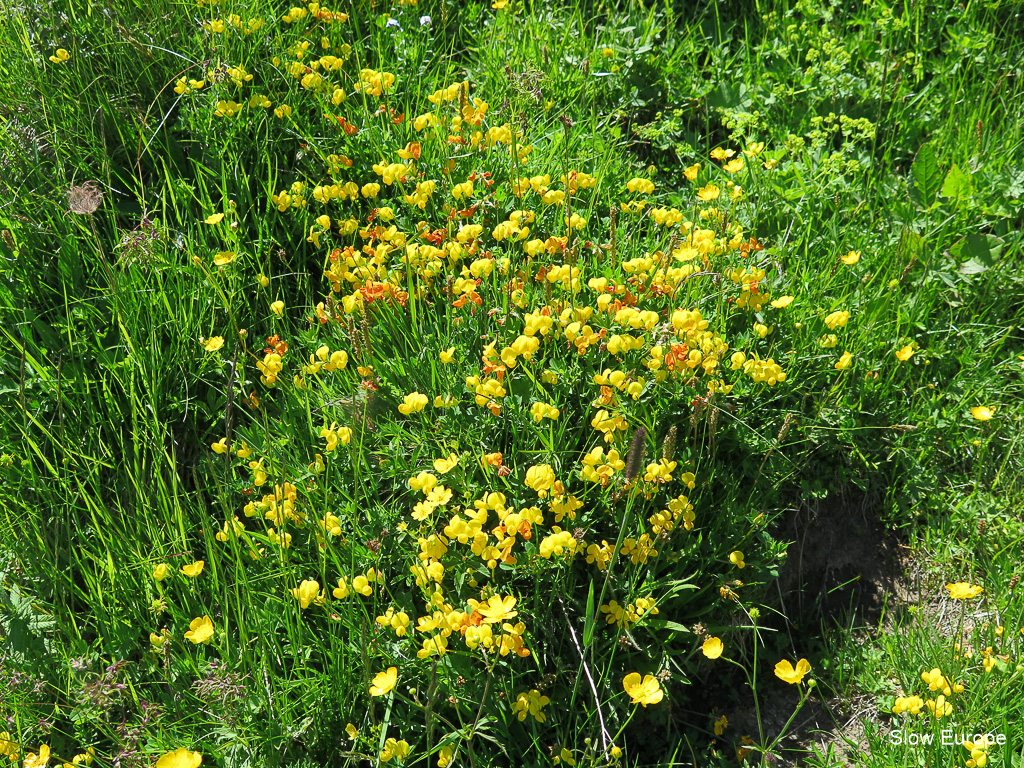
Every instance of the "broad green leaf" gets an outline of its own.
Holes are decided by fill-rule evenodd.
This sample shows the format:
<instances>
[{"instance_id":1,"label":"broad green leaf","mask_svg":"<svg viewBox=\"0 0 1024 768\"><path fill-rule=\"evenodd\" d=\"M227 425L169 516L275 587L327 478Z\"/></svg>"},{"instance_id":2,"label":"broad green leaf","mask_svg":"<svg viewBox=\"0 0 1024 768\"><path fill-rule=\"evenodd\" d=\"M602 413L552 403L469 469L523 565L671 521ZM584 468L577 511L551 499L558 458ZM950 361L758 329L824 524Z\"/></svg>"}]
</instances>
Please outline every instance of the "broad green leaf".
<instances>
[{"instance_id":1,"label":"broad green leaf","mask_svg":"<svg viewBox=\"0 0 1024 768\"><path fill-rule=\"evenodd\" d=\"M909 194L914 203L923 208L931 207L943 183L943 177L936 158L930 146L925 144L919 151L912 165L908 189Z\"/></svg>"},{"instance_id":2,"label":"broad green leaf","mask_svg":"<svg viewBox=\"0 0 1024 768\"><path fill-rule=\"evenodd\" d=\"M962 171L955 163L948 173L941 189L941 196L946 198L953 199L958 201L963 198L969 198L973 193L973 188L970 176Z\"/></svg>"},{"instance_id":3,"label":"broad green leaf","mask_svg":"<svg viewBox=\"0 0 1024 768\"><path fill-rule=\"evenodd\" d=\"M1001 253L1004 243L1001 238L991 235L971 234L954 244L950 250L954 257L959 261L963 261L959 268L959 272L966 275L977 274L985 271L994 266Z\"/></svg>"}]
</instances>

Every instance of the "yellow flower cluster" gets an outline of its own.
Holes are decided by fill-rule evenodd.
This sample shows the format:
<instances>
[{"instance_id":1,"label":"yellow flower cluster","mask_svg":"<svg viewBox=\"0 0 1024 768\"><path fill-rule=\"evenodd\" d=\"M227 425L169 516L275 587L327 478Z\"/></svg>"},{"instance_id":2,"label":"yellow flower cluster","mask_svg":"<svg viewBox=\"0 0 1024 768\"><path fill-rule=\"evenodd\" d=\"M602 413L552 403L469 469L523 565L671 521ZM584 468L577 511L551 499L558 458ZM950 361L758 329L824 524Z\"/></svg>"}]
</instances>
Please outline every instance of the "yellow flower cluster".
<instances>
[{"instance_id":1,"label":"yellow flower cluster","mask_svg":"<svg viewBox=\"0 0 1024 768\"><path fill-rule=\"evenodd\" d=\"M606 605L600 606L599 611L605 615L605 619L608 624L615 624L625 629L629 629L643 618L649 615L655 615L659 613L655 599L648 597L641 597L625 607L612 600Z\"/></svg>"}]
</instances>

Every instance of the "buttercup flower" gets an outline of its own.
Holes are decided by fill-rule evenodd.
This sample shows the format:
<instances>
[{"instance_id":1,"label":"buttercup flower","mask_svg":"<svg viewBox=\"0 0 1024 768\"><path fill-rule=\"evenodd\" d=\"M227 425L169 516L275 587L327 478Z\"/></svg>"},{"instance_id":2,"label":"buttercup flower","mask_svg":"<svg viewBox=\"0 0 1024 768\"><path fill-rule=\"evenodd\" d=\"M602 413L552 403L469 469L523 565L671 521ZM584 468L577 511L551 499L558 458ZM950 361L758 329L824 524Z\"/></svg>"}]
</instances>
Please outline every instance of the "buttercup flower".
<instances>
[{"instance_id":1,"label":"buttercup flower","mask_svg":"<svg viewBox=\"0 0 1024 768\"><path fill-rule=\"evenodd\" d=\"M162 581L169 575L170 569L166 563L161 563L154 567L152 575L155 581Z\"/></svg>"},{"instance_id":2,"label":"buttercup flower","mask_svg":"<svg viewBox=\"0 0 1024 768\"><path fill-rule=\"evenodd\" d=\"M737 568L741 569L745 568L744 554L740 551L734 551L729 556L730 560Z\"/></svg>"},{"instance_id":3,"label":"buttercup flower","mask_svg":"<svg viewBox=\"0 0 1024 768\"><path fill-rule=\"evenodd\" d=\"M969 584L968 582L959 582L946 585L946 589L949 590L951 599L963 600L967 599L971 599L978 596L984 591L983 587Z\"/></svg>"},{"instance_id":4,"label":"buttercup flower","mask_svg":"<svg viewBox=\"0 0 1024 768\"><path fill-rule=\"evenodd\" d=\"M374 678L369 688L370 696L377 697L385 695L393 689L397 683L397 668L392 666L385 671L378 673Z\"/></svg>"},{"instance_id":5,"label":"buttercup flower","mask_svg":"<svg viewBox=\"0 0 1024 768\"><path fill-rule=\"evenodd\" d=\"M155 768L198 768L202 763L202 755L199 751L191 752L183 747L171 752L166 753L159 758L155 764Z\"/></svg>"},{"instance_id":6,"label":"buttercup flower","mask_svg":"<svg viewBox=\"0 0 1024 768\"><path fill-rule=\"evenodd\" d=\"M895 351L896 358L901 362L905 362L911 358L915 352L913 345L907 345Z\"/></svg>"},{"instance_id":7,"label":"buttercup flower","mask_svg":"<svg viewBox=\"0 0 1024 768\"><path fill-rule=\"evenodd\" d=\"M199 560L182 567L179 571L190 578L194 578L201 574L205 565L205 561Z\"/></svg>"},{"instance_id":8,"label":"buttercup flower","mask_svg":"<svg viewBox=\"0 0 1024 768\"><path fill-rule=\"evenodd\" d=\"M202 617L193 619L190 625L190 630L184 634L184 638L196 644L205 643L209 643L214 633L214 629L212 620L207 614Z\"/></svg>"},{"instance_id":9,"label":"buttercup flower","mask_svg":"<svg viewBox=\"0 0 1024 768\"><path fill-rule=\"evenodd\" d=\"M657 679L652 675L645 676L642 680L639 673L634 672L627 674L623 681L624 690L630 695L632 704L642 704L645 708L649 704L654 704L660 702L664 696Z\"/></svg>"},{"instance_id":10,"label":"buttercup flower","mask_svg":"<svg viewBox=\"0 0 1024 768\"><path fill-rule=\"evenodd\" d=\"M987 421L991 419L995 413L995 409L988 406L971 407L971 414L974 419L980 421Z\"/></svg>"},{"instance_id":11,"label":"buttercup flower","mask_svg":"<svg viewBox=\"0 0 1024 768\"><path fill-rule=\"evenodd\" d=\"M702 645L702 651L705 656L710 659L718 659L722 654L724 649L724 645L720 638L716 637L712 637L704 641Z\"/></svg>"},{"instance_id":12,"label":"buttercup flower","mask_svg":"<svg viewBox=\"0 0 1024 768\"><path fill-rule=\"evenodd\" d=\"M811 666L806 659L799 659L795 669L790 661L786 660L782 660L775 665L775 675L785 682L792 684L797 684L801 682L806 674L810 671Z\"/></svg>"},{"instance_id":13,"label":"buttercup flower","mask_svg":"<svg viewBox=\"0 0 1024 768\"><path fill-rule=\"evenodd\" d=\"M841 257L842 262L847 265L852 266L859 262L861 255L861 251L850 251Z\"/></svg>"}]
</instances>

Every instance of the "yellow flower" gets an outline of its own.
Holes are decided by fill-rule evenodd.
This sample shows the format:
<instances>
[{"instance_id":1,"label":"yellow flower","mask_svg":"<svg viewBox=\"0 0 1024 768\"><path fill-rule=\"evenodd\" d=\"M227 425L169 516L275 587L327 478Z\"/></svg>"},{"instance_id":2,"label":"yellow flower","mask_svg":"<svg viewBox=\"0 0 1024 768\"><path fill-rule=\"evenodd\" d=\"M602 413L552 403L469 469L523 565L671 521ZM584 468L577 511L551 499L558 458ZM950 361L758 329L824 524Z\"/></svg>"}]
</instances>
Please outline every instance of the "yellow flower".
<instances>
[{"instance_id":1,"label":"yellow flower","mask_svg":"<svg viewBox=\"0 0 1024 768\"><path fill-rule=\"evenodd\" d=\"M454 755L454 747L450 745L447 745L442 747L439 753L437 764L439 768L446 768Z\"/></svg>"},{"instance_id":2,"label":"yellow flower","mask_svg":"<svg viewBox=\"0 0 1024 768\"><path fill-rule=\"evenodd\" d=\"M936 719L940 719L944 716L949 716L953 710L952 706L946 699L945 695L940 695L933 701L930 700L926 702L929 711L933 714Z\"/></svg>"},{"instance_id":3,"label":"yellow flower","mask_svg":"<svg viewBox=\"0 0 1024 768\"><path fill-rule=\"evenodd\" d=\"M202 762L202 756L200 752L190 752L185 748L180 748L175 751L166 753L159 758L156 763L155 768L198 768Z\"/></svg>"},{"instance_id":4,"label":"yellow flower","mask_svg":"<svg viewBox=\"0 0 1024 768\"><path fill-rule=\"evenodd\" d=\"M698 174L701 167L701 163L698 163L684 169L684 174L687 180L691 181L695 180Z\"/></svg>"},{"instance_id":5,"label":"yellow flower","mask_svg":"<svg viewBox=\"0 0 1024 768\"><path fill-rule=\"evenodd\" d=\"M451 347L446 350L440 352L439 356L442 363L451 363L454 359L455 347Z\"/></svg>"},{"instance_id":6,"label":"yellow flower","mask_svg":"<svg viewBox=\"0 0 1024 768\"><path fill-rule=\"evenodd\" d=\"M716 637L712 637L704 641L702 645L702 651L705 656L710 659L718 659L722 654L724 649L724 645L720 638Z\"/></svg>"},{"instance_id":7,"label":"yellow flower","mask_svg":"<svg viewBox=\"0 0 1024 768\"><path fill-rule=\"evenodd\" d=\"M374 678L372 683L369 688L369 692L371 696L376 697L385 695L393 689L397 683L397 668L392 666L385 671L378 673Z\"/></svg>"},{"instance_id":8,"label":"yellow flower","mask_svg":"<svg viewBox=\"0 0 1024 768\"><path fill-rule=\"evenodd\" d=\"M221 438L220 440L211 444L211 448L215 453L222 454L226 453L229 449L227 443L227 438Z\"/></svg>"},{"instance_id":9,"label":"yellow flower","mask_svg":"<svg viewBox=\"0 0 1024 768\"><path fill-rule=\"evenodd\" d=\"M645 676L642 681L639 673L634 672L628 674L623 681L623 688L632 699L631 704L642 704L645 708L649 704L654 704L660 702L664 696L657 679L651 675Z\"/></svg>"},{"instance_id":10,"label":"yellow flower","mask_svg":"<svg viewBox=\"0 0 1024 768\"><path fill-rule=\"evenodd\" d=\"M91 766L94 760L95 754L95 747L90 747L87 751L76 755L72 759L72 763L64 763L62 768L73 768L80 765Z\"/></svg>"},{"instance_id":11,"label":"yellow flower","mask_svg":"<svg viewBox=\"0 0 1024 768\"><path fill-rule=\"evenodd\" d=\"M611 47L606 47L602 49L601 54L604 58L609 58L615 56L615 52Z\"/></svg>"},{"instance_id":12,"label":"yellow flower","mask_svg":"<svg viewBox=\"0 0 1024 768\"><path fill-rule=\"evenodd\" d=\"M861 255L861 251L851 251L841 257L842 262L847 265L850 266L854 265L859 262Z\"/></svg>"},{"instance_id":13,"label":"yellow flower","mask_svg":"<svg viewBox=\"0 0 1024 768\"><path fill-rule=\"evenodd\" d=\"M638 177L630 179L627 183L627 190L631 193L652 194L655 189L655 184L649 180Z\"/></svg>"},{"instance_id":14,"label":"yellow flower","mask_svg":"<svg viewBox=\"0 0 1024 768\"><path fill-rule=\"evenodd\" d=\"M225 266L233 262L235 258L235 251L223 251L216 254L214 261L215 265L220 266Z\"/></svg>"},{"instance_id":15,"label":"yellow flower","mask_svg":"<svg viewBox=\"0 0 1024 768\"><path fill-rule=\"evenodd\" d=\"M915 352L913 345L907 345L897 351L896 349L895 355L900 362L905 362L913 356Z\"/></svg>"},{"instance_id":16,"label":"yellow flower","mask_svg":"<svg viewBox=\"0 0 1024 768\"><path fill-rule=\"evenodd\" d=\"M974 419L980 421L987 421L991 419L995 413L995 409L988 406L971 407L971 414Z\"/></svg>"},{"instance_id":17,"label":"yellow flower","mask_svg":"<svg viewBox=\"0 0 1024 768\"><path fill-rule=\"evenodd\" d=\"M290 590L293 597L299 600L301 609L306 609L313 602L317 599L320 586L318 582L314 580L303 580L299 587Z\"/></svg>"},{"instance_id":18,"label":"yellow flower","mask_svg":"<svg viewBox=\"0 0 1024 768\"><path fill-rule=\"evenodd\" d=\"M426 395L416 392L414 392L404 397L404 402L398 406L399 412L407 416L421 411L425 408L429 401Z\"/></svg>"},{"instance_id":19,"label":"yellow flower","mask_svg":"<svg viewBox=\"0 0 1024 768\"><path fill-rule=\"evenodd\" d=\"M436 459L433 464L436 471L441 474L445 474L455 467L458 463L458 455L455 453L451 453L447 459Z\"/></svg>"},{"instance_id":20,"label":"yellow flower","mask_svg":"<svg viewBox=\"0 0 1024 768\"><path fill-rule=\"evenodd\" d=\"M212 353L221 349L224 344L224 338L220 336L216 336L202 342L205 351Z\"/></svg>"},{"instance_id":21,"label":"yellow flower","mask_svg":"<svg viewBox=\"0 0 1024 768\"><path fill-rule=\"evenodd\" d=\"M779 297L779 298L771 302L771 306L775 308L780 309L787 307L791 304L795 297L788 295Z\"/></svg>"},{"instance_id":22,"label":"yellow flower","mask_svg":"<svg viewBox=\"0 0 1024 768\"><path fill-rule=\"evenodd\" d=\"M715 721L714 726L715 736L721 736L724 732L724 731L728 726L728 721L726 716L722 715L719 719Z\"/></svg>"},{"instance_id":23,"label":"yellow flower","mask_svg":"<svg viewBox=\"0 0 1024 768\"><path fill-rule=\"evenodd\" d=\"M184 638L196 644L205 643L209 643L214 633L214 629L212 620L207 614L202 617L193 619L190 625L190 631L186 632Z\"/></svg>"},{"instance_id":24,"label":"yellow flower","mask_svg":"<svg viewBox=\"0 0 1024 768\"><path fill-rule=\"evenodd\" d=\"M201 574L205 564L203 560L198 560L189 565L183 566L180 570L180 572L189 577L194 578Z\"/></svg>"},{"instance_id":25,"label":"yellow flower","mask_svg":"<svg viewBox=\"0 0 1024 768\"><path fill-rule=\"evenodd\" d=\"M16 762L20 753L18 744L12 740L9 731L0 732L0 756L8 756L12 762Z\"/></svg>"},{"instance_id":26,"label":"yellow flower","mask_svg":"<svg viewBox=\"0 0 1024 768\"><path fill-rule=\"evenodd\" d=\"M946 585L946 589L949 590L951 599L961 600L974 598L983 593L984 590L982 586L972 585L967 582L959 582Z\"/></svg>"},{"instance_id":27,"label":"yellow flower","mask_svg":"<svg viewBox=\"0 0 1024 768\"><path fill-rule=\"evenodd\" d=\"M210 216L205 219L204 223L212 225L218 224L224 217L224 213L218 213Z\"/></svg>"},{"instance_id":28,"label":"yellow flower","mask_svg":"<svg viewBox=\"0 0 1024 768\"><path fill-rule=\"evenodd\" d=\"M846 351L835 364L835 368L838 370L844 370L848 368L852 365L853 358L853 354L847 351Z\"/></svg>"},{"instance_id":29,"label":"yellow flower","mask_svg":"<svg viewBox=\"0 0 1024 768\"><path fill-rule=\"evenodd\" d=\"M717 199L720 195L720 188L713 184L709 184L697 191L697 196L701 201L708 202Z\"/></svg>"},{"instance_id":30,"label":"yellow flower","mask_svg":"<svg viewBox=\"0 0 1024 768\"><path fill-rule=\"evenodd\" d=\"M468 602L473 608L475 612L479 612L484 618L484 623L491 624L507 621L517 616L518 612L513 610L518 600L513 596L501 597L494 594L485 604L470 598Z\"/></svg>"},{"instance_id":31,"label":"yellow flower","mask_svg":"<svg viewBox=\"0 0 1024 768\"><path fill-rule=\"evenodd\" d=\"M152 574L153 578L157 581L162 581L169 575L170 569L166 563L162 563L154 567Z\"/></svg>"},{"instance_id":32,"label":"yellow flower","mask_svg":"<svg viewBox=\"0 0 1024 768\"><path fill-rule=\"evenodd\" d=\"M730 560L736 567L741 569L745 567L744 554L740 551L733 551L729 557Z\"/></svg>"},{"instance_id":33,"label":"yellow flower","mask_svg":"<svg viewBox=\"0 0 1024 768\"><path fill-rule=\"evenodd\" d=\"M536 491L541 498L546 498L548 490L554 487L556 477L553 468L549 465L544 464L531 466L527 471L525 481L526 485Z\"/></svg>"},{"instance_id":34,"label":"yellow flower","mask_svg":"<svg viewBox=\"0 0 1024 768\"><path fill-rule=\"evenodd\" d=\"M351 722L346 725L345 731L349 738L353 740L357 738L359 733L357 728Z\"/></svg>"},{"instance_id":35,"label":"yellow flower","mask_svg":"<svg viewBox=\"0 0 1024 768\"><path fill-rule=\"evenodd\" d=\"M70 55L66 49L61 48L56 50L55 55L49 56L49 61L56 64L65 62L70 59Z\"/></svg>"},{"instance_id":36,"label":"yellow flower","mask_svg":"<svg viewBox=\"0 0 1024 768\"><path fill-rule=\"evenodd\" d=\"M404 761L408 755L410 750L410 746L406 740L397 740L393 738L387 738L383 749L380 754L380 760L384 763L390 762L392 759L396 759L400 762Z\"/></svg>"},{"instance_id":37,"label":"yellow flower","mask_svg":"<svg viewBox=\"0 0 1024 768\"><path fill-rule=\"evenodd\" d=\"M522 692L518 694L516 702L513 706L513 710L520 721L524 721L528 714L533 716L536 721L542 723L546 721L546 714L541 711L543 707L550 703L549 697L543 696L538 690L534 689L528 693Z\"/></svg>"},{"instance_id":38,"label":"yellow flower","mask_svg":"<svg viewBox=\"0 0 1024 768\"><path fill-rule=\"evenodd\" d=\"M835 311L826 316L824 322L829 330L833 330L837 327L843 328L847 325L850 315L849 311Z\"/></svg>"},{"instance_id":39,"label":"yellow flower","mask_svg":"<svg viewBox=\"0 0 1024 768\"><path fill-rule=\"evenodd\" d=\"M38 756L34 753L29 753L25 756L23 765L27 768L45 768L50 758L50 747L45 744L41 744Z\"/></svg>"},{"instance_id":40,"label":"yellow flower","mask_svg":"<svg viewBox=\"0 0 1024 768\"><path fill-rule=\"evenodd\" d=\"M785 682L792 684L797 684L801 682L806 674L810 671L811 667L809 663L806 659L800 659L797 664L795 669L789 660L782 660L775 665L775 675Z\"/></svg>"},{"instance_id":41,"label":"yellow flower","mask_svg":"<svg viewBox=\"0 0 1024 768\"><path fill-rule=\"evenodd\" d=\"M279 317L283 317L285 306L284 302L280 300L271 303L271 310Z\"/></svg>"}]
</instances>

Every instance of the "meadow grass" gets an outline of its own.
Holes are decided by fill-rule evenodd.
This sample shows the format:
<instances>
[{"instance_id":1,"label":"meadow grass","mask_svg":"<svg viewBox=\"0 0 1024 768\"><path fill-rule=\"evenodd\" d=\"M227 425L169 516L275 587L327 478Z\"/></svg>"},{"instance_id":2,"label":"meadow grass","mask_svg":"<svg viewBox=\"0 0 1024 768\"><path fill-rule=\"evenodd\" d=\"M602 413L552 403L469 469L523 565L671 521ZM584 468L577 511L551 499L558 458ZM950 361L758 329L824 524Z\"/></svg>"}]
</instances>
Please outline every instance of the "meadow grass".
<instances>
[{"instance_id":1,"label":"meadow grass","mask_svg":"<svg viewBox=\"0 0 1024 768\"><path fill-rule=\"evenodd\" d=\"M524 3L315 4L114 1L13 7L3 18L0 414L0 749L13 764L194 765L689 765L753 763L986 765L1020 750L1021 607L1021 263L1024 29L1018 3L712 3ZM842 579L868 578L857 553L901 547L884 610L831 610ZM816 738L800 722L809 704L861 727ZM811 565L816 541L833 547Z\"/></svg>"}]
</instances>

